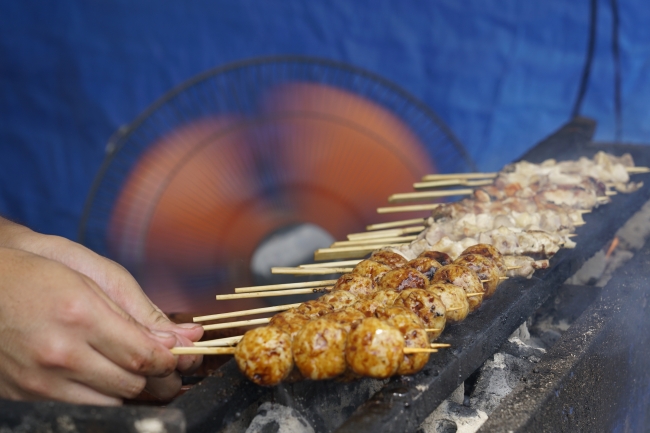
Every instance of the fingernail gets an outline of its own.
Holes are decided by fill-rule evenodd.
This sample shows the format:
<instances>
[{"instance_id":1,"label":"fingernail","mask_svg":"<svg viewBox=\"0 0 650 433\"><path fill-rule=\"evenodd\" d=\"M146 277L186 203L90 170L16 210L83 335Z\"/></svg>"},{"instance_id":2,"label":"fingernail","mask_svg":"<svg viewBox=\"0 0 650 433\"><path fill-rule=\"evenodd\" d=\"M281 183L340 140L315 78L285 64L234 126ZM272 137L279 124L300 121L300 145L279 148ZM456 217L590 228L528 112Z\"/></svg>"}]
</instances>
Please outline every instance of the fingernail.
<instances>
[{"instance_id":1,"label":"fingernail","mask_svg":"<svg viewBox=\"0 0 650 433\"><path fill-rule=\"evenodd\" d=\"M150 332L156 336L167 339L170 338L175 338L175 335L172 333L163 331L155 330L151 330Z\"/></svg>"},{"instance_id":2,"label":"fingernail","mask_svg":"<svg viewBox=\"0 0 650 433\"><path fill-rule=\"evenodd\" d=\"M176 324L178 327L186 329L196 329L202 327L202 325L197 323L183 323L179 324Z\"/></svg>"}]
</instances>

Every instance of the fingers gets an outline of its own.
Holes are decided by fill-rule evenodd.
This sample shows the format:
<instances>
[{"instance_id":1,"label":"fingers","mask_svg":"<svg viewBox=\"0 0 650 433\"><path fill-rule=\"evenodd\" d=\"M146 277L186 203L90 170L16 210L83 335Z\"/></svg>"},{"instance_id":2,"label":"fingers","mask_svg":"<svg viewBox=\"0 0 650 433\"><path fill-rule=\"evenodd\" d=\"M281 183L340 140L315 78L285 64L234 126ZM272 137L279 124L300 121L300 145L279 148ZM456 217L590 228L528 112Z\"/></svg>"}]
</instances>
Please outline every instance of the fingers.
<instances>
[{"instance_id":1,"label":"fingers","mask_svg":"<svg viewBox=\"0 0 650 433\"><path fill-rule=\"evenodd\" d=\"M65 379L59 376L40 377L39 375L33 375L20 383L21 388L13 393L12 398L14 399L28 401L51 400L56 400L65 401L70 403L109 406L117 406L123 404L120 398L105 395L81 383Z\"/></svg>"},{"instance_id":2,"label":"fingers","mask_svg":"<svg viewBox=\"0 0 650 433\"><path fill-rule=\"evenodd\" d=\"M145 390L155 397L156 397L164 401L171 400L180 391L182 383L180 375L175 372L168 376L160 378L156 377L151 377L147 378Z\"/></svg>"},{"instance_id":3,"label":"fingers","mask_svg":"<svg viewBox=\"0 0 650 433\"><path fill-rule=\"evenodd\" d=\"M185 374L189 374L195 371L201 364L203 359L202 355L183 355L178 357L177 365L176 369ZM193 346L193 342L181 336L177 335L177 340L176 345L183 347L189 347Z\"/></svg>"}]
</instances>

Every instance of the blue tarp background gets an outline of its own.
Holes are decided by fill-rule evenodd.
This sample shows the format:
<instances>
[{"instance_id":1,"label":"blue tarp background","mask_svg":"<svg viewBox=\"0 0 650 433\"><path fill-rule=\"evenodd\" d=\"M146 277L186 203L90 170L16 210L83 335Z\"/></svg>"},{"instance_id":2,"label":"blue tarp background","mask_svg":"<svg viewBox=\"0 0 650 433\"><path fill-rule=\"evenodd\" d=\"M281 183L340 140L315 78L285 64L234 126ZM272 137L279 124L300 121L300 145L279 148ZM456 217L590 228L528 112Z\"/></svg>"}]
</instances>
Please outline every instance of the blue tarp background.
<instances>
[{"instance_id":1,"label":"blue tarp background","mask_svg":"<svg viewBox=\"0 0 650 433\"><path fill-rule=\"evenodd\" d=\"M237 60L266 55L301 54L342 61L372 71L400 85L433 109L455 132L482 170L498 169L568 120L577 96L587 49L589 29L589 1L548 0L540 3L517 0L354 1L342 0L316 1L286 0L270 2L240 1L97 1L89 2L1 1L0 9L0 213L40 231L75 238L82 207L92 181L102 161L107 140L118 127L133 120L146 107L172 87L205 70ZM597 139L641 143L650 141L650 3L640 0L618 0L621 98L621 121L617 129L614 108L614 65L612 53L612 0L598 0L597 38L591 73L581 113L598 121Z\"/></svg>"}]
</instances>

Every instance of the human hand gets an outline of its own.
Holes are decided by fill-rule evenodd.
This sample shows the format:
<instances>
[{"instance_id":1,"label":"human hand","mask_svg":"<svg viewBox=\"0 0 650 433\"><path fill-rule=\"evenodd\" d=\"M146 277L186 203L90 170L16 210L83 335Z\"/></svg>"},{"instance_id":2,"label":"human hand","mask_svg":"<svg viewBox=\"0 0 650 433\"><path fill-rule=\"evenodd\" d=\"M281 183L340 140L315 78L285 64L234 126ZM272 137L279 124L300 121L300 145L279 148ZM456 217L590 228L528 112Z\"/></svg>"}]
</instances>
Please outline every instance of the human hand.
<instances>
[{"instance_id":1,"label":"human hand","mask_svg":"<svg viewBox=\"0 0 650 433\"><path fill-rule=\"evenodd\" d=\"M136 320L151 330L173 333L177 338L176 346L192 346L194 341L198 341L203 334L203 328L197 324L175 324L169 320L165 314L152 303L129 272L118 264L95 253L82 245L61 237L44 235L36 233L25 227L0 219L0 244L28 251L59 262L85 275L95 282L111 300ZM151 378L146 389L153 395L162 399L172 398L181 387L180 377L174 373L167 378ZM189 373L199 367L203 357L196 355L179 356L177 368L180 372Z\"/></svg>"},{"instance_id":2,"label":"human hand","mask_svg":"<svg viewBox=\"0 0 650 433\"><path fill-rule=\"evenodd\" d=\"M123 398L133 398L141 392L146 383L145 376L168 377L177 365L176 359L168 350L176 344L176 337L170 333L150 330L139 324L109 300L92 280L62 264L28 252L7 248L0 248L0 360L0 396L7 398L26 400L54 399L87 404L119 404Z\"/></svg>"}]
</instances>

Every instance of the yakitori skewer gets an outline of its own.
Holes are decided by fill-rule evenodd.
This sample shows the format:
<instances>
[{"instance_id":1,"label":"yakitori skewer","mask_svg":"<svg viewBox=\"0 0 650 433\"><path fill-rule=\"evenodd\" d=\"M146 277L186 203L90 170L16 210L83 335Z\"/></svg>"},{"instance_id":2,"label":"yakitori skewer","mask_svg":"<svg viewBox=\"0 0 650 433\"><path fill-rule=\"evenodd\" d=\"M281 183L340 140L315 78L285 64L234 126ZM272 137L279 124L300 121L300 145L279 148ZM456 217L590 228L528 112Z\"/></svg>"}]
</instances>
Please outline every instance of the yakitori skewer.
<instances>
[{"instance_id":1,"label":"yakitori skewer","mask_svg":"<svg viewBox=\"0 0 650 433\"><path fill-rule=\"evenodd\" d=\"M262 318L258 319L254 319L241 321L213 324L203 326L204 331L233 328L238 327L243 327L264 324L269 323L270 318Z\"/></svg>"},{"instance_id":2,"label":"yakitori skewer","mask_svg":"<svg viewBox=\"0 0 650 433\"><path fill-rule=\"evenodd\" d=\"M353 260L342 261L326 262L304 264L297 266L300 268L306 268L304 269L313 268L332 268L352 266L357 265L362 259L355 259Z\"/></svg>"},{"instance_id":3,"label":"yakitori skewer","mask_svg":"<svg viewBox=\"0 0 650 433\"><path fill-rule=\"evenodd\" d=\"M415 235L411 236L401 236L369 238L364 238L352 240L344 241L338 241L333 243L329 248L334 248L350 246L361 246L382 244L393 243L400 243L409 242L414 240L418 237Z\"/></svg>"},{"instance_id":4,"label":"yakitori skewer","mask_svg":"<svg viewBox=\"0 0 650 433\"><path fill-rule=\"evenodd\" d=\"M200 322L214 320L251 315L262 314L270 312L275 312L282 311L299 306L301 303L297 303L293 304L289 304L280 306L276 306L268 307L246 310L224 313L193 317L193 322ZM329 280L334 282L337 280Z\"/></svg>"},{"instance_id":5,"label":"yakitori skewer","mask_svg":"<svg viewBox=\"0 0 650 433\"><path fill-rule=\"evenodd\" d=\"M348 240L352 241L357 240L379 238L387 238L399 236L402 236L413 233L419 233L426 228L424 225L420 225L411 227L403 228L398 228L382 230L378 230L367 232L355 233L347 235Z\"/></svg>"},{"instance_id":6,"label":"yakitori skewer","mask_svg":"<svg viewBox=\"0 0 650 433\"><path fill-rule=\"evenodd\" d=\"M175 347L170 350L172 354L179 355L188 355L192 354L201 355L235 355L236 347L198 347ZM404 354L429 353L436 353L439 351L435 348L412 348L406 347L402 349Z\"/></svg>"},{"instance_id":7,"label":"yakitori skewer","mask_svg":"<svg viewBox=\"0 0 650 433\"><path fill-rule=\"evenodd\" d=\"M407 205L401 206L383 207L377 208L377 213L381 214L390 213L406 212L425 211L429 211L433 210L441 204L438 203L431 204Z\"/></svg>"},{"instance_id":8,"label":"yakitori skewer","mask_svg":"<svg viewBox=\"0 0 650 433\"><path fill-rule=\"evenodd\" d=\"M234 290L235 293L246 293L266 291L280 290L289 289L306 288L310 288L328 286L335 284L337 280L325 280L309 282L305 282L289 283L269 285L255 286L236 288ZM210 318L205 320L211 320Z\"/></svg>"},{"instance_id":9,"label":"yakitori skewer","mask_svg":"<svg viewBox=\"0 0 650 433\"><path fill-rule=\"evenodd\" d=\"M423 176L422 179L424 181L430 181L446 179L483 179L494 178L500 173L496 172L487 172L483 173L477 172L473 172L469 173L460 173L438 174L431 174Z\"/></svg>"},{"instance_id":10,"label":"yakitori skewer","mask_svg":"<svg viewBox=\"0 0 650 433\"><path fill-rule=\"evenodd\" d=\"M469 195L473 194L474 190L470 188L463 188L465 189L441 190L421 192L401 193L394 194L388 197L388 201L392 203L407 201L454 196Z\"/></svg>"},{"instance_id":11,"label":"yakitori skewer","mask_svg":"<svg viewBox=\"0 0 650 433\"><path fill-rule=\"evenodd\" d=\"M387 229L391 228L408 226L413 225L420 225L426 223L426 218L418 218L414 219L411 219L381 223L374 224L366 226L366 230L370 231Z\"/></svg>"},{"instance_id":12,"label":"yakitori skewer","mask_svg":"<svg viewBox=\"0 0 650 433\"><path fill-rule=\"evenodd\" d=\"M322 287L320 288L292 289L288 290L282 290L268 291L245 293L226 294L220 295L216 295L216 300L224 300L241 299L254 298L269 297L286 296L299 294L322 293L328 292L332 287Z\"/></svg>"},{"instance_id":13,"label":"yakitori skewer","mask_svg":"<svg viewBox=\"0 0 650 433\"><path fill-rule=\"evenodd\" d=\"M454 179L441 179L443 180L438 180L423 182L417 182L413 185L415 189L435 188L439 187L452 186L463 186L472 187L483 186L491 184L493 181L492 179L480 180Z\"/></svg>"},{"instance_id":14,"label":"yakitori skewer","mask_svg":"<svg viewBox=\"0 0 650 433\"><path fill-rule=\"evenodd\" d=\"M270 269L272 274L300 275L327 275L331 274L351 272L353 268L318 268L312 267L308 268L292 267L274 267Z\"/></svg>"},{"instance_id":15,"label":"yakitori skewer","mask_svg":"<svg viewBox=\"0 0 650 433\"><path fill-rule=\"evenodd\" d=\"M235 345L242 339L243 335L238 336L228 337L218 339L195 342L194 345L196 347L222 347L231 346Z\"/></svg>"},{"instance_id":16,"label":"yakitori skewer","mask_svg":"<svg viewBox=\"0 0 650 433\"><path fill-rule=\"evenodd\" d=\"M360 258L375 250L384 247L395 246L402 245L399 243L392 243L390 244L383 244L367 246L338 247L336 248L326 248L318 249L313 256L316 261L325 260Z\"/></svg>"}]
</instances>

